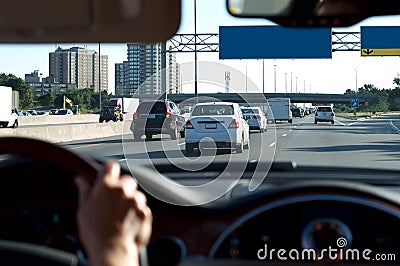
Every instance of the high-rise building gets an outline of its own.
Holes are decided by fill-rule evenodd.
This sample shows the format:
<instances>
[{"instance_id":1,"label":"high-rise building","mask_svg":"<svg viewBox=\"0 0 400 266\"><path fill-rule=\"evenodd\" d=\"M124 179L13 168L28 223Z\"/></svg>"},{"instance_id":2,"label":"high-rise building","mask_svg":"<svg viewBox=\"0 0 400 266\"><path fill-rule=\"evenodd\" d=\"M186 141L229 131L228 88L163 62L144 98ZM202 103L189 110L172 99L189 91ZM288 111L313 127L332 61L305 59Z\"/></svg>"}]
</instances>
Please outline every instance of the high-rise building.
<instances>
[{"instance_id":1,"label":"high-rise building","mask_svg":"<svg viewBox=\"0 0 400 266\"><path fill-rule=\"evenodd\" d=\"M176 61L176 53L167 53L166 60L167 60L166 65L166 81L167 93L170 94L178 94L181 92L180 79L180 66Z\"/></svg>"},{"instance_id":2,"label":"high-rise building","mask_svg":"<svg viewBox=\"0 0 400 266\"><path fill-rule=\"evenodd\" d=\"M95 92L99 90L99 73L101 80L100 85L102 90L108 90L108 55L100 55L100 66L99 63L99 54L94 50L90 50L79 47L73 47L69 49L63 49L59 46L55 51L49 54L49 74L51 78L53 78L56 83L73 84L78 88L94 88Z\"/></svg>"},{"instance_id":3,"label":"high-rise building","mask_svg":"<svg viewBox=\"0 0 400 266\"><path fill-rule=\"evenodd\" d=\"M116 63L115 66L115 95L123 95L125 94L124 87L124 65L125 61L124 63Z\"/></svg>"},{"instance_id":4,"label":"high-rise building","mask_svg":"<svg viewBox=\"0 0 400 266\"><path fill-rule=\"evenodd\" d=\"M167 90L168 93L180 93L179 78L179 67L177 63L175 54L162 54L162 44L147 44L133 43L127 45L128 50L127 54L128 60L121 63L115 64L115 88L116 94L123 95L131 95L135 94L146 95L158 95L163 93ZM167 70L162 70L164 64ZM163 82L164 77L165 81Z\"/></svg>"}]
</instances>

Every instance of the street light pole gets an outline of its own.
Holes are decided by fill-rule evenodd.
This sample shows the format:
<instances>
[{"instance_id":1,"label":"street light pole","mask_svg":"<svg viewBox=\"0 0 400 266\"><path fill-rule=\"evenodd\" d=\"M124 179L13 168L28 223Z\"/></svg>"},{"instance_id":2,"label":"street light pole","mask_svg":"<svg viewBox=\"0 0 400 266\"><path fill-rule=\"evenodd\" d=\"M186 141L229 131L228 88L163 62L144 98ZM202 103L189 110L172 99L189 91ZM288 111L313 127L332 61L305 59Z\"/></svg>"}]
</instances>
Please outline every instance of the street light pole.
<instances>
[{"instance_id":1,"label":"street light pole","mask_svg":"<svg viewBox=\"0 0 400 266\"><path fill-rule=\"evenodd\" d=\"M262 81L263 87L263 93L265 93L265 63L263 58L262 62L262 66L263 76L262 74L263 78L263 83Z\"/></svg>"},{"instance_id":2,"label":"street light pole","mask_svg":"<svg viewBox=\"0 0 400 266\"><path fill-rule=\"evenodd\" d=\"M247 65L246 67L246 73L245 71L246 75L245 86L246 94L248 91L248 87L247 84L248 86L247 82L248 84L247 79L248 79L247 74Z\"/></svg>"},{"instance_id":3,"label":"street light pole","mask_svg":"<svg viewBox=\"0 0 400 266\"><path fill-rule=\"evenodd\" d=\"M198 89L197 76L197 2L198 1L194 0L194 22L195 40L195 47L194 45L195 53L195 100L197 104Z\"/></svg>"},{"instance_id":4,"label":"street light pole","mask_svg":"<svg viewBox=\"0 0 400 266\"><path fill-rule=\"evenodd\" d=\"M99 69L98 72L99 70L98 76L99 80L98 84L99 82L99 110L101 110L102 106L101 88L101 50L100 46L101 46L99 42L98 46L99 54L98 58L99 56L99 62L98 67L99 65Z\"/></svg>"},{"instance_id":5,"label":"street light pole","mask_svg":"<svg viewBox=\"0 0 400 266\"><path fill-rule=\"evenodd\" d=\"M285 71L285 92L287 95L287 74Z\"/></svg>"},{"instance_id":6,"label":"street light pole","mask_svg":"<svg viewBox=\"0 0 400 266\"><path fill-rule=\"evenodd\" d=\"M275 63L274 68L274 91L276 94L277 90L276 77L276 66L277 66Z\"/></svg>"},{"instance_id":7,"label":"street light pole","mask_svg":"<svg viewBox=\"0 0 400 266\"><path fill-rule=\"evenodd\" d=\"M293 78L292 74L293 74L291 71L290 75L291 73L290 77L291 87L291 93L293 93L293 79L291 78Z\"/></svg>"},{"instance_id":8,"label":"street light pole","mask_svg":"<svg viewBox=\"0 0 400 266\"><path fill-rule=\"evenodd\" d=\"M358 75L356 67L355 70L355 91L357 95L358 89Z\"/></svg>"}]
</instances>

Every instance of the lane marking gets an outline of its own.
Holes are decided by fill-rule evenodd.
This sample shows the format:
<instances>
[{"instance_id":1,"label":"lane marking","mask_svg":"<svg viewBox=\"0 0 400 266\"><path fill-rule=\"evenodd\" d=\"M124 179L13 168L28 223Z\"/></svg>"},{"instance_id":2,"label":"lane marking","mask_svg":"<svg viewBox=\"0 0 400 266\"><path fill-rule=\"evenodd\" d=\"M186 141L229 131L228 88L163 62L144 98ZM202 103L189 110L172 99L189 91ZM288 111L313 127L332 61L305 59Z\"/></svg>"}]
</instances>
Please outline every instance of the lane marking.
<instances>
[{"instance_id":1,"label":"lane marking","mask_svg":"<svg viewBox=\"0 0 400 266\"><path fill-rule=\"evenodd\" d=\"M347 126L349 124L345 124L335 119L335 121L334 119L335 123L338 123L343 126Z\"/></svg>"},{"instance_id":2,"label":"lane marking","mask_svg":"<svg viewBox=\"0 0 400 266\"><path fill-rule=\"evenodd\" d=\"M287 134L283 134L282 137L288 136L287 135Z\"/></svg>"},{"instance_id":3,"label":"lane marking","mask_svg":"<svg viewBox=\"0 0 400 266\"><path fill-rule=\"evenodd\" d=\"M127 161L127 159L119 159L121 160L117 160L120 162Z\"/></svg>"},{"instance_id":4,"label":"lane marking","mask_svg":"<svg viewBox=\"0 0 400 266\"><path fill-rule=\"evenodd\" d=\"M398 134L400 134L400 129L396 126L394 124L392 120L390 121L390 125L394 131Z\"/></svg>"},{"instance_id":5,"label":"lane marking","mask_svg":"<svg viewBox=\"0 0 400 266\"><path fill-rule=\"evenodd\" d=\"M101 145L101 143L96 143L98 144L89 144L77 147L70 147L67 145L69 149L73 149L72 150L76 149L80 149L89 147Z\"/></svg>"},{"instance_id":6,"label":"lane marking","mask_svg":"<svg viewBox=\"0 0 400 266\"><path fill-rule=\"evenodd\" d=\"M267 147L274 147L276 144L276 142L274 142L272 143Z\"/></svg>"},{"instance_id":7,"label":"lane marking","mask_svg":"<svg viewBox=\"0 0 400 266\"><path fill-rule=\"evenodd\" d=\"M291 132L293 130L291 129L288 131Z\"/></svg>"},{"instance_id":8,"label":"lane marking","mask_svg":"<svg viewBox=\"0 0 400 266\"><path fill-rule=\"evenodd\" d=\"M178 147L179 146L185 145L185 143L178 143Z\"/></svg>"}]
</instances>

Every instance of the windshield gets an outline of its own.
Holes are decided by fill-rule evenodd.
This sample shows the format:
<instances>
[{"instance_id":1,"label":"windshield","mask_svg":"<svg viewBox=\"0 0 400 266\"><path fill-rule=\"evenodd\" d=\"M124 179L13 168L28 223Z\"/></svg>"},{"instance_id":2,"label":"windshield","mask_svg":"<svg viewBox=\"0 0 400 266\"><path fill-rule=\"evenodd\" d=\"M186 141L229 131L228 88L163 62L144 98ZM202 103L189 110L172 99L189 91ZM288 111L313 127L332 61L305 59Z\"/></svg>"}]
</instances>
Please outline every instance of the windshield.
<instances>
[{"instance_id":1,"label":"windshield","mask_svg":"<svg viewBox=\"0 0 400 266\"><path fill-rule=\"evenodd\" d=\"M197 0L197 16L194 16L194 1L183 0L181 25L176 37L166 42L165 47L159 44L122 43L118 44L93 44L89 43L20 45L6 44L0 45L0 85L12 87L15 91L12 106L23 112L42 111L49 115L34 115L20 118L18 131L29 133L34 128L35 136L65 145L90 156L115 160L131 168L138 164L173 164L186 171L203 173L204 168L217 163L244 162L294 162L300 166L352 167L400 170L399 155L400 133L400 80L398 56L374 55L375 47L361 49L361 33L367 26L397 26L399 16L371 18L349 28L329 29L326 37L329 43L328 57L316 58L309 55L307 50L295 49L300 56L296 58L286 44L293 43L302 44L306 38L301 35L281 45L279 51L267 57L264 53L250 59L245 56L256 51L257 42L235 33L224 39L220 35L231 26L277 26L268 20L235 18L228 14L225 0ZM99 116L103 106L118 107L120 111L104 122ZM183 44L176 39L193 40L196 33L198 40L196 62L193 42ZM229 54L224 53L224 45L238 44L241 48ZM212 123L203 117L224 115L236 116L229 119L214 119ZM267 121L264 115L245 120L242 115L267 113ZM60 117L52 116L58 108L57 114L67 114L67 109L73 110L74 115ZM0 128L0 136L15 133ZM260 43L265 37L272 42L272 36L260 36ZM242 109L224 103L238 103ZM195 169L190 169L186 165L196 165ZM319 112L334 111L333 115ZM316 37L311 44L320 43ZM47 128L58 128L52 132ZM336 45L341 39L342 45Z\"/></svg>"},{"instance_id":2,"label":"windshield","mask_svg":"<svg viewBox=\"0 0 400 266\"><path fill-rule=\"evenodd\" d=\"M259 109L246 108L242 108L242 113L245 114L259 114Z\"/></svg>"},{"instance_id":3,"label":"windshield","mask_svg":"<svg viewBox=\"0 0 400 266\"><path fill-rule=\"evenodd\" d=\"M166 113L166 104L163 102L143 102L138 106L137 113L142 114L161 114Z\"/></svg>"},{"instance_id":4,"label":"windshield","mask_svg":"<svg viewBox=\"0 0 400 266\"><path fill-rule=\"evenodd\" d=\"M232 106L226 105L201 105L195 107L192 113L192 116L197 116L224 115L233 115L234 111Z\"/></svg>"},{"instance_id":5,"label":"windshield","mask_svg":"<svg viewBox=\"0 0 400 266\"><path fill-rule=\"evenodd\" d=\"M332 110L332 108L328 107L319 107L318 106L317 111L324 112L331 112Z\"/></svg>"}]
</instances>

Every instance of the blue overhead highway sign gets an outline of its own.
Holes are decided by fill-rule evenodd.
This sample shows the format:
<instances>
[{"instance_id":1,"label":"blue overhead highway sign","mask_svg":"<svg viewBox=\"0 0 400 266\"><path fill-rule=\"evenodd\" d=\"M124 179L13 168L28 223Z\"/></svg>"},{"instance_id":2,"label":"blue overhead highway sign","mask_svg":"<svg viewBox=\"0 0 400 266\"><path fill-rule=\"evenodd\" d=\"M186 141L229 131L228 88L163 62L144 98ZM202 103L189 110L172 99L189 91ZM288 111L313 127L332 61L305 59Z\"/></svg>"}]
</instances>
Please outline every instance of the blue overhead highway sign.
<instances>
[{"instance_id":1,"label":"blue overhead highway sign","mask_svg":"<svg viewBox=\"0 0 400 266\"><path fill-rule=\"evenodd\" d=\"M361 56L400 56L400 26L361 26Z\"/></svg>"},{"instance_id":2,"label":"blue overhead highway sign","mask_svg":"<svg viewBox=\"0 0 400 266\"><path fill-rule=\"evenodd\" d=\"M302 58L306 59L313 58L332 58L332 33L330 28L316 28L312 29L286 28L278 26L221 26L219 30L219 59L291 59Z\"/></svg>"}]
</instances>

